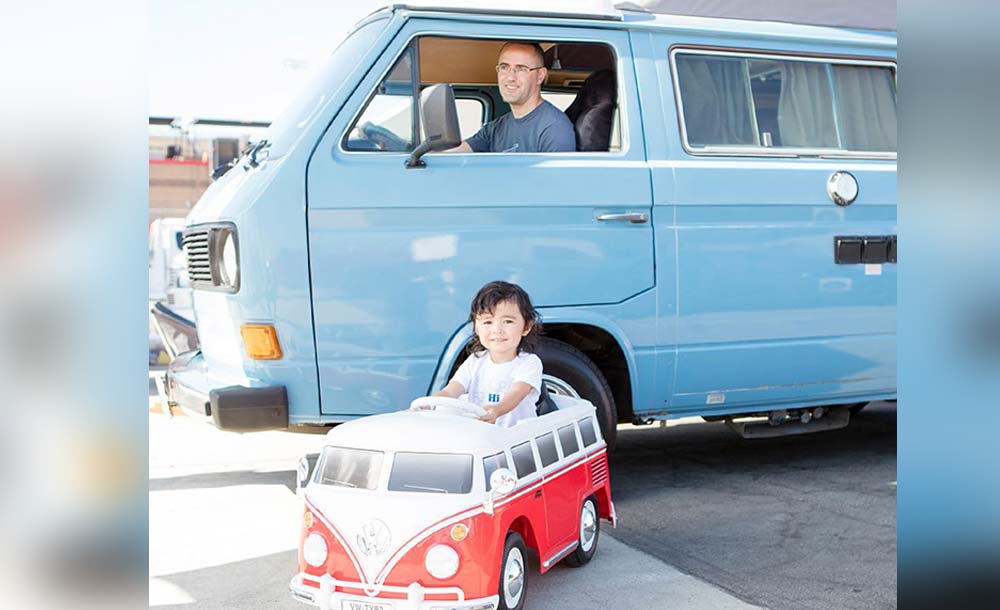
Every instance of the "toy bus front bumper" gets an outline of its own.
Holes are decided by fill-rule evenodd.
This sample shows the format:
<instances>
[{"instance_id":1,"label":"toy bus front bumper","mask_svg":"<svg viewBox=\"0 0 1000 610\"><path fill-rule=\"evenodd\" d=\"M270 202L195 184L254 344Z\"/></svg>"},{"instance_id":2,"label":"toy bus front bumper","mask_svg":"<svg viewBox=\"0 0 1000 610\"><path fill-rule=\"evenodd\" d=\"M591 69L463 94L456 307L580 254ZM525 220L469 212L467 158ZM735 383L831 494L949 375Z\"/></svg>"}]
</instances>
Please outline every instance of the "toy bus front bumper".
<instances>
[{"instance_id":1,"label":"toy bus front bumper","mask_svg":"<svg viewBox=\"0 0 1000 610\"><path fill-rule=\"evenodd\" d=\"M360 583L336 580L328 574L320 577L300 573L292 578L289 586L292 597L301 602L319 607L322 610L349 610L352 606L349 602L357 602L360 607L383 608L395 610L496 610L500 598L496 596L468 600L464 598L464 593L459 587L423 587L415 582L407 587L383 585L377 588L379 592L405 594L406 598L384 598L360 596L337 591L342 588L354 590L363 590L366 586ZM426 595L452 595L455 600L425 600ZM314 586L305 584L306 579L312 582Z\"/></svg>"},{"instance_id":2,"label":"toy bus front bumper","mask_svg":"<svg viewBox=\"0 0 1000 610\"><path fill-rule=\"evenodd\" d=\"M178 406L193 414L210 418L217 427L224 430L245 431L284 429L288 427L288 401L285 386L269 386L249 387L238 385L220 385L211 381L206 373L204 360L200 352L191 352L179 356L170 364L166 372L164 385L169 404Z\"/></svg>"}]
</instances>

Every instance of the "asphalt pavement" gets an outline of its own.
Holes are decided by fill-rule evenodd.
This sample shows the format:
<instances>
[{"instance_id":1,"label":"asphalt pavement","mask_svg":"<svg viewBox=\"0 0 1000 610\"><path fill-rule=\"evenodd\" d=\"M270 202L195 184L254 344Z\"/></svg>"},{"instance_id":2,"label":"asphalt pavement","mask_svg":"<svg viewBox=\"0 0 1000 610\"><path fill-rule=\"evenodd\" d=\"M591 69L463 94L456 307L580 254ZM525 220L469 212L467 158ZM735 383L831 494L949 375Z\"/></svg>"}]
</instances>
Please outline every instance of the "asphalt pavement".
<instances>
[{"instance_id":1,"label":"asphalt pavement","mask_svg":"<svg viewBox=\"0 0 1000 610\"><path fill-rule=\"evenodd\" d=\"M620 428L618 449L612 460L613 491L620 523L615 530L604 524L596 558L581 569L558 566L544 575L531 574L527 609L636 608L707 610L895 607L895 406L875 405L858 416L847 430L810 436L754 441L741 440L719 423ZM302 507L294 492L294 467L300 455L319 452L323 433L266 432L241 435L217 430L203 420L169 413L150 396L150 606L160 608L276 609L305 607L288 596L287 584L295 569L297 536Z\"/></svg>"}]
</instances>

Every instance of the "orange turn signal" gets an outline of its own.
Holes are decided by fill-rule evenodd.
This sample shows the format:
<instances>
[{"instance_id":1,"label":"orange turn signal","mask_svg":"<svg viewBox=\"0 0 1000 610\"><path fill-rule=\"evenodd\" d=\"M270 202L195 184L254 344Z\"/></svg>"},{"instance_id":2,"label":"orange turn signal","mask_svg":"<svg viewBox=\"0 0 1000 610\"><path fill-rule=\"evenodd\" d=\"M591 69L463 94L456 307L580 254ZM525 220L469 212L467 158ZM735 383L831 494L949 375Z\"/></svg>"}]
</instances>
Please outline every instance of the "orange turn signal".
<instances>
[{"instance_id":1,"label":"orange turn signal","mask_svg":"<svg viewBox=\"0 0 1000 610\"><path fill-rule=\"evenodd\" d=\"M314 523L314 518L311 512L307 510L304 515L304 525L306 529L311 529Z\"/></svg>"},{"instance_id":2,"label":"orange turn signal","mask_svg":"<svg viewBox=\"0 0 1000 610\"><path fill-rule=\"evenodd\" d=\"M267 324L243 324L241 328L241 334L248 357L263 360L278 359L282 358L282 352L273 325Z\"/></svg>"},{"instance_id":3,"label":"orange turn signal","mask_svg":"<svg viewBox=\"0 0 1000 610\"><path fill-rule=\"evenodd\" d=\"M466 538L469 532L469 528L465 524L459 523L453 526L450 532L451 537L455 542L460 542Z\"/></svg>"}]
</instances>

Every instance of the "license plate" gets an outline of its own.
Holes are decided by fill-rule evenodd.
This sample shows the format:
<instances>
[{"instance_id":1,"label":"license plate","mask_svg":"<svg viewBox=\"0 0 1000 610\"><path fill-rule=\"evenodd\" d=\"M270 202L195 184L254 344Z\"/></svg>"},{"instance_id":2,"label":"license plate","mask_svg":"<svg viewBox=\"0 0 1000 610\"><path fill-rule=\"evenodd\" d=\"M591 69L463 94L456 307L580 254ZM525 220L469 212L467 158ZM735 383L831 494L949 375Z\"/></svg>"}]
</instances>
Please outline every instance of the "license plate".
<instances>
[{"instance_id":1,"label":"license plate","mask_svg":"<svg viewBox=\"0 0 1000 610\"><path fill-rule=\"evenodd\" d=\"M392 610L394 605L390 602L375 602L363 600L342 600L341 606L342 610Z\"/></svg>"}]
</instances>

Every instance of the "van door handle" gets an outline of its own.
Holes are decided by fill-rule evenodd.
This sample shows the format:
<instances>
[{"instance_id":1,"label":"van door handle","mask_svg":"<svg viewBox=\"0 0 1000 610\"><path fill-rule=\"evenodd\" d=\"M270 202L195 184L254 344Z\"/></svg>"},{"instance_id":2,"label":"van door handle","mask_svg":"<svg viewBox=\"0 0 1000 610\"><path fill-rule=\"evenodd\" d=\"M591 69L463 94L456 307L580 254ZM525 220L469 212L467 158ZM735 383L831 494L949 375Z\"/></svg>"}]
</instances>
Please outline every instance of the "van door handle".
<instances>
[{"instance_id":1,"label":"van door handle","mask_svg":"<svg viewBox=\"0 0 1000 610\"><path fill-rule=\"evenodd\" d=\"M540 489L536 491L534 495L534 498L540 498L542 497L542 493L541 489Z\"/></svg>"},{"instance_id":2,"label":"van door handle","mask_svg":"<svg viewBox=\"0 0 1000 610\"><path fill-rule=\"evenodd\" d=\"M633 224L640 224L648 222L648 214L644 213L607 213L605 214L600 214L595 218L599 221L615 221L626 220Z\"/></svg>"}]
</instances>

